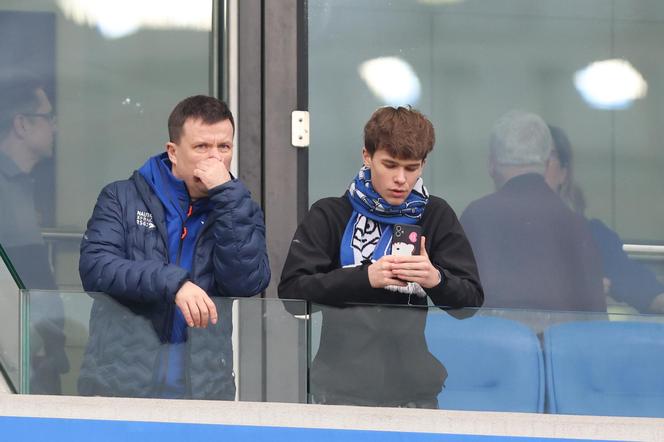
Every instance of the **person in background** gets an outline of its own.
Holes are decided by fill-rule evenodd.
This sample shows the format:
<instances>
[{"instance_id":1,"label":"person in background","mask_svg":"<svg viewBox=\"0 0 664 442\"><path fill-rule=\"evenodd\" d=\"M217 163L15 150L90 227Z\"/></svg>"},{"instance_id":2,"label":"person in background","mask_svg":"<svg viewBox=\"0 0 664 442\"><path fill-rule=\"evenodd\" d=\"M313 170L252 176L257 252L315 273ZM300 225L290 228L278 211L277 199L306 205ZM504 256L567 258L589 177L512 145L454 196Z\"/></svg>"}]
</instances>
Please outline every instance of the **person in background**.
<instances>
[{"instance_id":1,"label":"person in background","mask_svg":"<svg viewBox=\"0 0 664 442\"><path fill-rule=\"evenodd\" d=\"M433 149L435 137L433 125L424 115L414 109L403 107L383 107L374 112L364 128L363 166L342 197L323 198L315 203L297 228L283 270L278 290L280 298L307 300L321 305L323 319L320 347L311 368L311 390L314 402L328 404L437 408L437 396L447 375L444 367L428 350L424 336L427 309L420 308L394 308L381 305L407 305L426 306L428 297L434 305L457 308L482 306L483 293L471 248L452 208L442 199L428 194L421 176L427 156ZM396 223L421 225L421 254L414 256L395 256L393 231ZM355 304L374 304L364 308Z\"/></svg>"},{"instance_id":2,"label":"person in background","mask_svg":"<svg viewBox=\"0 0 664 442\"><path fill-rule=\"evenodd\" d=\"M31 346L30 394L61 394L60 376L69 370L69 363L65 353L64 312L61 298L53 293L40 293L36 290L56 290L56 285L49 261L47 248L42 236L38 213L35 206L35 188L33 179L30 174L39 162L52 156L56 129L54 111L41 80L28 72L14 71L2 71L0 75L0 208L0 243L25 288L30 289L31 305L30 323L35 332L31 340L42 344ZM19 322L16 316L13 321Z\"/></svg>"},{"instance_id":3,"label":"person in background","mask_svg":"<svg viewBox=\"0 0 664 442\"><path fill-rule=\"evenodd\" d=\"M642 313L664 313L664 286L650 269L637 261L630 259L623 249L623 243L618 234L611 229L598 219L588 219L588 226L601 256L605 293L618 301L624 302L632 306ZM561 128L550 125L554 148L546 173L546 181L574 211L585 217L586 203L582 190L575 181L574 176L573 154L571 144L567 135Z\"/></svg>"},{"instance_id":4,"label":"person in background","mask_svg":"<svg viewBox=\"0 0 664 442\"><path fill-rule=\"evenodd\" d=\"M480 275L485 292L485 307L538 310L606 312L606 303L602 288L600 258L584 219L572 211L547 184L544 176L553 148L551 134L545 122L538 115L520 111L511 111L502 116L495 124L490 135L489 173L495 183L496 191L471 203L462 214L461 221L477 259Z\"/></svg>"}]
</instances>

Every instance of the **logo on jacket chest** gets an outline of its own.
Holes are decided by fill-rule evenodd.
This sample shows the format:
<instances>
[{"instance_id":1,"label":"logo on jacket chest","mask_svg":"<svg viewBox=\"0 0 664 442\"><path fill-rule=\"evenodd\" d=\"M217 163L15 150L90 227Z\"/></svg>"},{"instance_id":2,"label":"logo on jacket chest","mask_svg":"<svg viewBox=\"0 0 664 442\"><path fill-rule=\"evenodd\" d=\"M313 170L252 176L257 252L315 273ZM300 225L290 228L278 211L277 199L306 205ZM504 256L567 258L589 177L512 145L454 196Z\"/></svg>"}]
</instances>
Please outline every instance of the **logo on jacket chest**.
<instances>
[{"instance_id":1,"label":"logo on jacket chest","mask_svg":"<svg viewBox=\"0 0 664 442\"><path fill-rule=\"evenodd\" d=\"M156 228L156 227L153 222L153 217L151 213L140 210L136 212L136 224L139 226L147 227L148 229L152 229Z\"/></svg>"}]
</instances>

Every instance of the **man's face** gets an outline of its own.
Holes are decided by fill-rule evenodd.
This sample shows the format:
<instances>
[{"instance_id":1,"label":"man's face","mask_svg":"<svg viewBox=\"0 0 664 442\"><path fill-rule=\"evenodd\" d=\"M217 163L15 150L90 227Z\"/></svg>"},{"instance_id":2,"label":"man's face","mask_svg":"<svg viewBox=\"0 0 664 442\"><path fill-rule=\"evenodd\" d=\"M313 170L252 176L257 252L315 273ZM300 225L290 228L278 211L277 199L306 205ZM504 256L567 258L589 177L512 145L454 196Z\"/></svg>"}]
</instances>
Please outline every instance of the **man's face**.
<instances>
[{"instance_id":1,"label":"man's face","mask_svg":"<svg viewBox=\"0 0 664 442\"><path fill-rule=\"evenodd\" d=\"M225 120L209 125L198 119L187 119L184 124L180 139L177 143L169 142L166 146L169 157L172 164L172 172L175 177L184 181L191 197L195 199L207 196L208 190L201 180L194 175L194 171L201 160L212 159L222 162L229 171L232 158L234 130L229 120Z\"/></svg>"},{"instance_id":2,"label":"man's face","mask_svg":"<svg viewBox=\"0 0 664 442\"><path fill-rule=\"evenodd\" d=\"M421 176L424 160L404 160L393 157L384 150L379 148L375 151L372 157L367 150L363 148L363 154L364 164L370 168L371 172L371 180L374 190L384 199L389 203L396 206L402 204L410 194L417 180Z\"/></svg>"},{"instance_id":3,"label":"man's face","mask_svg":"<svg viewBox=\"0 0 664 442\"><path fill-rule=\"evenodd\" d=\"M45 92L41 89L37 89L35 92L39 104L35 111L25 115L26 126L25 140L27 148L38 158L48 158L52 156L53 152L55 125L53 110L52 106Z\"/></svg>"}]
</instances>

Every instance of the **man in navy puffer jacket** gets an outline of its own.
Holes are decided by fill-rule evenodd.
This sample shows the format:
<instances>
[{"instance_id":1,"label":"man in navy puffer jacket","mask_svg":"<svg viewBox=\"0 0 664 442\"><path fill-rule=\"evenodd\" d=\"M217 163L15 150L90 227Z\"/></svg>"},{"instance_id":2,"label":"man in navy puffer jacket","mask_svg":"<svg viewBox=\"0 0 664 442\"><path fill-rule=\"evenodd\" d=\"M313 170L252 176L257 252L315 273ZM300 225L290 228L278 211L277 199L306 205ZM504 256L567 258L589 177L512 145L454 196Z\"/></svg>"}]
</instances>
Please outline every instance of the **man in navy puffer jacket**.
<instances>
[{"instance_id":1,"label":"man in navy puffer jacket","mask_svg":"<svg viewBox=\"0 0 664 442\"><path fill-rule=\"evenodd\" d=\"M229 173L233 147L234 119L226 104L216 98L198 95L185 99L173 109L168 122L170 140L166 145L166 152L149 159L130 179L109 184L101 192L82 242L79 272L85 290L105 293L113 299L97 296L91 313L90 336L79 379L79 393L91 395L233 399L235 391L232 366L230 301L218 298L252 296L264 291L270 278L262 213L244 185Z\"/></svg>"}]
</instances>

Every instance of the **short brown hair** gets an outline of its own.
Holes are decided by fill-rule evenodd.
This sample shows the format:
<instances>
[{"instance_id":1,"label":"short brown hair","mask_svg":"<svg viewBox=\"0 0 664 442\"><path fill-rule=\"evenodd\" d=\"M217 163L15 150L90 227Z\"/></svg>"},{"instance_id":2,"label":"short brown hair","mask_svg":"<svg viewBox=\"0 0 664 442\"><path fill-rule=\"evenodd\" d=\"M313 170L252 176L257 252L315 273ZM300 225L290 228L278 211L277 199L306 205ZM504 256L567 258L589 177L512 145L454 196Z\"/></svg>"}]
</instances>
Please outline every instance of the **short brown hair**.
<instances>
[{"instance_id":1,"label":"short brown hair","mask_svg":"<svg viewBox=\"0 0 664 442\"><path fill-rule=\"evenodd\" d=\"M364 146L371 156L379 149L383 149L394 158L425 160L427 156L433 149L435 138L434 128L430 120L418 111L409 107L400 107L396 108L387 106L377 109L366 124L364 130Z\"/></svg>"},{"instance_id":2,"label":"short brown hair","mask_svg":"<svg viewBox=\"0 0 664 442\"><path fill-rule=\"evenodd\" d=\"M201 120L206 124L211 125L228 119L235 131L234 118L227 104L218 98L202 95L195 95L187 98L178 103L172 111L168 120L168 126L169 138L171 142L175 143L179 142L182 134L182 129L187 119Z\"/></svg>"}]
</instances>

